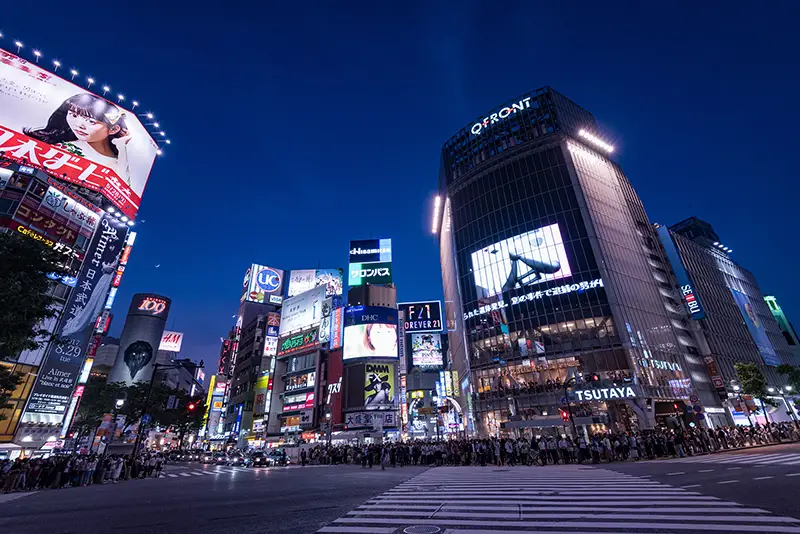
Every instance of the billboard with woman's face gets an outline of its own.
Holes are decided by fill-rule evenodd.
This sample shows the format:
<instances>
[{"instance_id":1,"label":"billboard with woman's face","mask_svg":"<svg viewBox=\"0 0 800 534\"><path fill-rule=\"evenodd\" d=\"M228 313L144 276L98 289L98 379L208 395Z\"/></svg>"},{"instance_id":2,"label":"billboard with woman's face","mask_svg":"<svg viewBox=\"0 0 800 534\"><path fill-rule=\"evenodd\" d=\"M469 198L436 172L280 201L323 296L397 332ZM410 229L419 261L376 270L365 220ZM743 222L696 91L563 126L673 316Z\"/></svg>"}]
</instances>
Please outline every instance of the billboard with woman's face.
<instances>
[{"instance_id":1,"label":"billboard with woman's face","mask_svg":"<svg viewBox=\"0 0 800 534\"><path fill-rule=\"evenodd\" d=\"M124 214L132 218L136 215L158 148L145 127L133 112L126 110L11 53L0 49L0 154L44 171L59 179L99 192Z\"/></svg>"},{"instance_id":2,"label":"billboard with woman's face","mask_svg":"<svg viewBox=\"0 0 800 534\"><path fill-rule=\"evenodd\" d=\"M361 306L345 308L345 317L343 359L348 360L363 358L398 358L398 333L397 310L392 308Z\"/></svg>"}]
</instances>

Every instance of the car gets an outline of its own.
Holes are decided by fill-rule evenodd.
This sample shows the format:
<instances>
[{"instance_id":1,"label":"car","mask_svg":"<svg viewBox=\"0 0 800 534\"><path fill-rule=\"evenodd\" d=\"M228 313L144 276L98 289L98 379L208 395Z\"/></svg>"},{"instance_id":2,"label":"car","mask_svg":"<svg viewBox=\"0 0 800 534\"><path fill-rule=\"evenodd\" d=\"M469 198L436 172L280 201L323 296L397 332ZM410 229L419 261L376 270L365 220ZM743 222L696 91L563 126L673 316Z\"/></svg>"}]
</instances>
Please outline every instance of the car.
<instances>
[{"instance_id":1,"label":"car","mask_svg":"<svg viewBox=\"0 0 800 534\"><path fill-rule=\"evenodd\" d=\"M202 454L200 458L201 463L206 464L210 464L215 463L215 456L213 452L207 451Z\"/></svg>"},{"instance_id":2,"label":"car","mask_svg":"<svg viewBox=\"0 0 800 534\"><path fill-rule=\"evenodd\" d=\"M286 465L289 463L287 458L282 450L278 449L275 449L270 451L268 455L271 460L270 465L274 465L278 466L282 465Z\"/></svg>"},{"instance_id":3,"label":"car","mask_svg":"<svg viewBox=\"0 0 800 534\"><path fill-rule=\"evenodd\" d=\"M244 464L247 467L266 467L272 465L273 459L263 452L259 451L256 451L246 457Z\"/></svg>"},{"instance_id":4,"label":"car","mask_svg":"<svg viewBox=\"0 0 800 534\"><path fill-rule=\"evenodd\" d=\"M228 458L226 454L222 453L214 453L213 463L217 465L226 465L228 461Z\"/></svg>"},{"instance_id":5,"label":"car","mask_svg":"<svg viewBox=\"0 0 800 534\"><path fill-rule=\"evenodd\" d=\"M227 465L234 466L243 466L245 461L245 457L239 453L231 453L228 457Z\"/></svg>"}]
</instances>

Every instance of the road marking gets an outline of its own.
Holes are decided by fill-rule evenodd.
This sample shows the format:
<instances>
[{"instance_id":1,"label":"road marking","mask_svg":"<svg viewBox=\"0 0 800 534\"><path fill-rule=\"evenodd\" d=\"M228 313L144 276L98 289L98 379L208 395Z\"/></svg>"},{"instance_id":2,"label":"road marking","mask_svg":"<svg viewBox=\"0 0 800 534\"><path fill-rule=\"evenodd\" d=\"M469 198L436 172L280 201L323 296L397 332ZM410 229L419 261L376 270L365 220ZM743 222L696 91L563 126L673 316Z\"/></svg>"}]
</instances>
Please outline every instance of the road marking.
<instances>
[{"instance_id":1,"label":"road marking","mask_svg":"<svg viewBox=\"0 0 800 534\"><path fill-rule=\"evenodd\" d=\"M191 477L191 475L187 473L180 473L180 476L185 477Z\"/></svg>"},{"instance_id":2,"label":"road marking","mask_svg":"<svg viewBox=\"0 0 800 534\"><path fill-rule=\"evenodd\" d=\"M725 484L736 483L739 481L737 480L730 480L726 481L721 481L717 483L719 484Z\"/></svg>"},{"instance_id":3,"label":"road marking","mask_svg":"<svg viewBox=\"0 0 800 534\"><path fill-rule=\"evenodd\" d=\"M730 470L739 470L743 468L741 467L730 467L726 469Z\"/></svg>"},{"instance_id":4,"label":"road marking","mask_svg":"<svg viewBox=\"0 0 800 534\"><path fill-rule=\"evenodd\" d=\"M5 494L0 494L0 504L28 496L33 495L39 491L31 491L29 492L21 492Z\"/></svg>"},{"instance_id":5,"label":"road marking","mask_svg":"<svg viewBox=\"0 0 800 534\"><path fill-rule=\"evenodd\" d=\"M692 488L696 487L700 487L702 485L700 484L691 484L693 485L688 485L680 486L684 489Z\"/></svg>"},{"instance_id":6,"label":"road marking","mask_svg":"<svg viewBox=\"0 0 800 534\"><path fill-rule=\"evenodd\" d=\"M197 476L204 476L205 474L206 473L198 472L193 472L190 474Z\"/></svg>"},{"instance_id":7,"label":"road marking","mask_svg":"<svg viewBox=\"0 0 800 534\"><path fill-rule=\"evenodd\" d=\"M786 476L800 476L800 473L789 473L791 474L786 474Z\"/></svg>"},{"instance_id":8,"label":"road marking","mask_svg":"<svg viewBox=\"0 0 800 534\"><path fill-rule=\"evenodd\" d=\"M667 476L682 475L687 473L684 472L670 472L672 473L667 473Z\"/></svg>"},{"instance_id":9,"label":"road marking","mask_svg":"<svg viewBox=\"0 0 800 534\"><path fill-rule=\"evenodd\" d=\"M703 473L712 472L715 470L713 469L702 469L704 470L699 470L698 473Z\"/></svg>"},{"instance_id":10,"label":"road marking","mask_svg":"<svg viewBox=\"0 0 800 534\"><path fill-rule=\"evenodd\" d=\"M764 476L760 477L756 477L752 479L754 480L762 480L771 479L775 477L773 476Z\"/></svg>"},{"instance_id":11,"label":"road marking","mask_svg":"<svg viewBox=\"0 0 800 534\"><path fill-rule=\"evenodd\" d=\"M169 476L171 478L178 478L178 475L176 474L170 474L166 475Z\"/></svg>"}]
</instances>

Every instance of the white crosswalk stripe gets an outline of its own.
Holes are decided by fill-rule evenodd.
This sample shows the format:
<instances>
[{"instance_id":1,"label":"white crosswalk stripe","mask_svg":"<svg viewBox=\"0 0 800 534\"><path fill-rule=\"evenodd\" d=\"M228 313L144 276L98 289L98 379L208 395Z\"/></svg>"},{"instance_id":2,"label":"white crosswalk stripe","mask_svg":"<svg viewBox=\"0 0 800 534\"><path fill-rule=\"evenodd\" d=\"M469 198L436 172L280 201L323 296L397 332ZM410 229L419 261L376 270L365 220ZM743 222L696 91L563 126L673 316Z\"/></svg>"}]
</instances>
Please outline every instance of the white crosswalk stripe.
<instances>
[{"instance_id":1,"label":"white crosswalk stripe","mask_svg":"<svg viewBox=\"0 0 800 534\"><path fill-rule=\"evenodd\" d=\"M494 534L520 532L543 534L613 533L634 532L638 533L739 532L800 533L800 519L775 516L766 511L641 478L602 469L577 466L555 466L547 469L532 468L446 467L431 469L377 496L317 532L326 533L390 534L411 526L435 526L448 534Z\"/></svg>"},{"instance_id":2,"label":"white crosswalk stripe","mask_svg":"<svg viewBox=\"0 0 800 534\"><path fill-rule=\"evenodd\" d=\"M725 464L777 466L780 465L800 465L800 453L793 453L779 454L773 453L739 454L719 453L719 454L688 457L668 460L671 463L692 464L690 463L703 464ZM650 460L642 463L657 463L662 462L665 460Z\"/></svg>"}]
</instances>

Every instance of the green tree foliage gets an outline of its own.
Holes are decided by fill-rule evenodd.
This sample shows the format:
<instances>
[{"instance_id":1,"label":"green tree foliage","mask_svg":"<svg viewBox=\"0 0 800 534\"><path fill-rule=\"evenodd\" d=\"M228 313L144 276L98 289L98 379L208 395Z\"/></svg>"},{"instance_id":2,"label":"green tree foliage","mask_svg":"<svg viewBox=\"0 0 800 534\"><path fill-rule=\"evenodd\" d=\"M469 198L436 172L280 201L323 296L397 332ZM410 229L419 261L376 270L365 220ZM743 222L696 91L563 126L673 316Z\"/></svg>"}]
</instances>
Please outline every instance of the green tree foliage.
<instances>
[{"instance_id":1,"label":"green tree foliage","mask_svg":"<svg viewBox=\"0 0 800 534\"><path fill-rule=\"evenodd\" d=\"M775 406L775 404L772 400L767 398L767 381L757 364L740 362L734 365L734 369L741 384L742 392L758 399L765 404Z\"/></svg>"},{"instance_id":2,"label":"green tree foliage","mask_svg":"<svg viewBox=\"0 0 800 534\"><path fill-rule=\"evenodd\" d=\"M782 375L786 375L788 384L792 387L794 392L800 391L800 368L786 364L782 364L777 367L777 372Z\"/></svg>"},{"instance_id":3,"label":"green tree foliage","mask_svg":"<svg viewBox=\"0 0 800 534\"><path fill-rule=\"evenodd\" d=\"M0 421L7 419L7 415L2 412L14 406L8 402L12 394L19 384L21 384L24 378L22 374L13 372L10 366L0 364Z\"/></svg>"},{"instance_id":4,"label":"green tree foliage","mask_svg":"<svg viewBox=\"0 0 800 534\"><path fill-rule=\"evenodd\" d=\"M54 305L56 300L46 293L52 282L46 277L48 273L66 274L62 264L62 255L34 240L17 234L0 232L0 360L5 360L15 357L23 350L34 350L51 338L51 334L40 327L44 320L57 315Z\"/></svg>"},{"instance_id":5,"label":"green tree foliage","mask_svg":"<svg viewBox=\"0 0 800 534\"><path fill-rule=\"evenodd\" d=\"M123 384L117 383L106 384L104 377L90 376L83 393L71 430L75 434L75 438L79 440L82 436L93 435L102 422L105 415L112 412L116 399L124 397L125 388Z\"/></svg>"}]
</instances>

